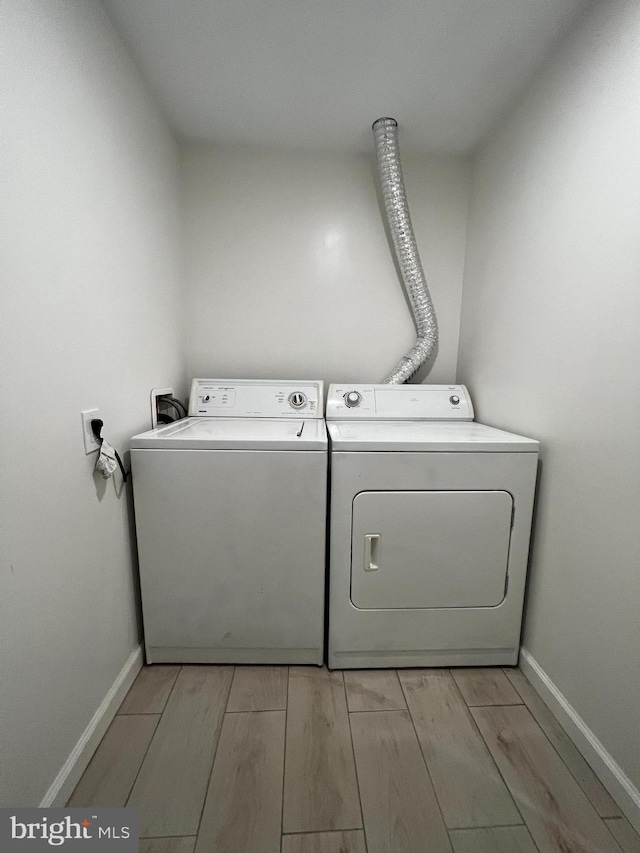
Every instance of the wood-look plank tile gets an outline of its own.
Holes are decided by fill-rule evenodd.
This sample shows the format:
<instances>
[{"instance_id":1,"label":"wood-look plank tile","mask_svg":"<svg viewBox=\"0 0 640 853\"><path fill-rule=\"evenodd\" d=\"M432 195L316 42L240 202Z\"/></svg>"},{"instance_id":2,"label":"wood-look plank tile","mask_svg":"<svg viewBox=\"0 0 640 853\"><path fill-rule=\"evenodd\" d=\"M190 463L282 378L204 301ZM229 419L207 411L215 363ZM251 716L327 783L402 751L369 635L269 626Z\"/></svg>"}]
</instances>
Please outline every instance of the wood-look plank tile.
<instances>
[{"instance_id":1,"label":"wood-look plank tile","mask_svg":"<svg viewBox=\"0 0 640 853\"><path fill-rule=\"evenodd\" d=\"M185 666L181 670L158 726L127 804L139 808L141 837L196 835L233 673L233 667L217 666Z\"/></svg>"},{"instance_id":2,"label":"wood-look plank tile","mask_svg":"<svg viewBox=\"0 0 640 853\"><path fill-rule=\"evenodd\" d=\"M438 853L451 851L449 839L408 711L354 713L350 717L365 827L368 853Z\"/></svg>"},{"instance_id":3,"label":"wood-look plank tile","mask_svg":"<svg viewBox=\"0 0 640 853\"><path fill-rule=\"evenodd\" d=\"M196 845L196 853L219 851L226 853L279 853L281 839L282 790L285 741L285 710L226 714L221 732Z\"/></svg>"},{"instance_id":4,"label":"wood-look plank tile","mask_svg":"<svg viewBox=\"0 0 640 853\"><path fill-rule=\"evenodd\" d=\"M181 667L174 665L152 665L143 666L118 710L118 714L161 714L165 706L178 674Z\"/></svg>"},{"instance_id":5,"label":"wood-look plank tile","mask_svg":"<svg viewBox=\"0 0 640 853\"><path fill-rule=\"evenodd\" d=\"M344 678L349 712L389 710L401 710L407 708L397 674L395 670L350 670L344 672Z\"/></svg>"},{"instance_id":6,"label":"wood-look plank tile","mask_svg":"<svg viewBox=\"0 0 640 853\"><path fill-rule=\"evenodd\" d=\"M522 819L478 730L448 670L409 670L399 673L409 708L446 824L450 828L480 827L494 825L510 825L522 823Z\"/></svg>"},{"instance_id":7,"label":"wood-look plank tile","mask_svg":"<svg viewBox=\"0 0 640 853\"><path fill-rule=\"evenodd\" d=\"M523 704L521 698L507 678L501 668L455 668L451 670L453 676L467 705L472 706Z\"/></svg>"},{"instance_id":8,"label":"wood-look plank tile","mask_svg":"<svg viewBox=\"0 0 640 853\"><path fill-rule=\"evenodd\" d=\"M343 679L342 673L314 667L290 667L288 697L283 822L283 833L296 833L361 828L362 823Z\"/></svg>"},{"instance_id":9,"label":"wood-look plank tile","mask_svg":"<svg viewBox=\"0 0 640 853\"><path fill-rule=\"evenodd\" d=\"M188 837L148 838L141 838L139 844L139 853L193 853L195 847L196 839L195 835Z\"/></svg>"},{"instance_id":10,"label":"wood-look plank tile","mask_svg":"<svg viewBox=\"0 0 640 853\"><path fill-rule=\"evenodd\" d=\"M537 853L537 849L531 838L530 834L525 826L453 830L449 832L455 853Z\"/></svg>"},{"instance_id":11,"label":"wood-look plank tile","mask_svg":"<svg viewBox=\"0 0 640 853\"><path fill-rule=\"evenodd\" d=\"M280 710L286 710L287 694L288 666L237 666L235 672L226 712L238 712Z\"/></svg>"},{"instance_id":12,"label":"wood-look plank tile","mask_svg":"<svg viewBox=\"0 0 640 853\"><path fill-rule=\"evenodd\" d=\"M640 837L626 818L615 818L605 819L605 824L616 839L623 853L640 853Z\"/></svg>"},{"instance_id":13,"label":"wood-look plank tile","mask_svg":"<svg viewBox=\"0 0 640 853\"><path fill-rule=\"evenodd\" d=\"M124 807L160 719L159 715L145 715L143 716L116 716L113 720L73 793L68 803L68 807Z\"/></svg>"},{"instance_id":14,"label":"wood-look plank tile","mask_svg":"<svg viewBox=\"0 0 640 853\"><path fill-rule=\"evenodd\" d=\"M282 839L282 853L367 853L363 830L352 830L323 833L310 833L298 835L285 835Z\"/></svg>"},{"instance_id":15,"label":"wood-look plank tile","mask_svg":"<svg viewBox=\"0 0 640 853\"><path fill-rule=\"evenodd\" d=\"M471 712L523 815L533 838L541 853L567 853L571 851L586 853L619 853L618 846L586 796L547 739L526 706L474 707Z\"/></svg>"},{"instance_id":16,"label":"wood-look plank tile","mask_svg":"<svg viewBox=\"0 0 640 853\"><path fill-rule=\"evenodd\" d=\"M622 812L550 710L518 667L504 670L507 676L539 725L601 817L620 817Z\"/></svg>"}]
</instances>

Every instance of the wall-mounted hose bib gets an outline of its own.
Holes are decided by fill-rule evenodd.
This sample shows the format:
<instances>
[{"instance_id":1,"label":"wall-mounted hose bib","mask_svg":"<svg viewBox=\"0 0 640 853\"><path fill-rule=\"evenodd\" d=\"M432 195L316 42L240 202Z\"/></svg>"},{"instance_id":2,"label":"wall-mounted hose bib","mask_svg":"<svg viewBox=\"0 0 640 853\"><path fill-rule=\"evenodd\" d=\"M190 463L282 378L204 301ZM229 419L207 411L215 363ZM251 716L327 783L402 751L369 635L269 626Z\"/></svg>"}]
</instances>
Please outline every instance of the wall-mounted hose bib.
<instances>
[{"instance_id":1,"label":"wall-mounted hose bib","mask_svg":"<svg viewBox=\"0 0 640 853\"><path fill-rule=\"evenodd\" d=\"M435 312L421 263L413 230L405 191L399 153L396 119L384 117L377 120L373 125L378 171L383 195L386 215L393 242L395 253L412 311L417 332L417 339L415 344L383 381L387 384L401 384L407 382L433 353L438 339L438 330Z\"/></svg>"}]
</instances>

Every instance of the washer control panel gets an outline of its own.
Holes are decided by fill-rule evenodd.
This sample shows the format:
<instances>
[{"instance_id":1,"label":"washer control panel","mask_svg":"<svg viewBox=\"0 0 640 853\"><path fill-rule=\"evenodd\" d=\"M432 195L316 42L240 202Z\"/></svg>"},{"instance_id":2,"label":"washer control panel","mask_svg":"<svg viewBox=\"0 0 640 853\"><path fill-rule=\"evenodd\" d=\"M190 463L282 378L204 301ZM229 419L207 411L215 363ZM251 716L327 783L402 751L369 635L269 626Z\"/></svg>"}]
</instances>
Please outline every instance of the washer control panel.
<instances>
[{"instance_id":1,"label":"washer control panel","mask_svg":"<svg viewBox=\"0 0 640 853\"><path fill-rule=\"evenodd\" d=\"M236 380L195 378L192 382L189 403L189 416L198 417L226 417L301 418L322 418L324 413L324 383L319 381L259 380Z\"/></svg>"},{"instance_id":2,"label":"washer control panel","mask_svg":"<svg viewBox=\"0 0 640 853\"><path fill-rule=\"evenodd\" d=\"M329 388L327 400L327 419L342 420L459 420L472 421L474 417L472 402L465 385L396 385L382 384L372 385L350 384L331 384Z\"/></svg>"}]
</instances>

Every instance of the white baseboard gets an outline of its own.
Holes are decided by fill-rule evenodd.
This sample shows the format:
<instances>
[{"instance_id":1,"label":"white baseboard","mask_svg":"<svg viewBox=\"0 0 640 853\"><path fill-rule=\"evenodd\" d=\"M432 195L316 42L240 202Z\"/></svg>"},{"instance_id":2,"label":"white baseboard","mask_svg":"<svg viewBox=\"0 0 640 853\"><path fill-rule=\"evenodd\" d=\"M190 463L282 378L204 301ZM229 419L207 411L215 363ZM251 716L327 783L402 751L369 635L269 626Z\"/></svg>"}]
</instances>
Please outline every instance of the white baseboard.
<instances>
[{"instance_id":1,"label":"white baseboard","mask_svg":"<svg viewBox=\"0 0 640 853\"><path fill-rule=\"evenodd\" d=\"M65 805L92 757L124 698L141 668L143 661L143 649L139 646L130 656L109 690L40 803L40 808L51 807L61 807Z\"/></svg>"},{"instance_id":2,"label":"white baseboard","mask_svg":"<svg viewBox=\"0 0 640 853\"><path fill-rule=\"evenodd\" d=\"M523 672L562 726L634 828L640 833L640 793L596 736L529 652L521 647L519 665Z\"/></svg>"}]
</instances>

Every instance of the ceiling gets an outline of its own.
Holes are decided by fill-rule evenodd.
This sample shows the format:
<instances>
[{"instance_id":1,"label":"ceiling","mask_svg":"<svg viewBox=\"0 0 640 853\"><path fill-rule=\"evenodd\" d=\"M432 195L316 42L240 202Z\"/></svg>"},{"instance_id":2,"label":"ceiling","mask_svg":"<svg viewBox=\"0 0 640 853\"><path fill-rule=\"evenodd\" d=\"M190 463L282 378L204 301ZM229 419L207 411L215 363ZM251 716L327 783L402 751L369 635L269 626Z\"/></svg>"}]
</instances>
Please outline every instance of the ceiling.
<instances>
[{"instance_id":1,"label":"ceiling","mask_svg":"<svg viewBox=\"0 0 640 853\"><path fill-rule=\"evenodd\" d=\"M523 89L577 17L590 5L591 0L102 0L156 98L178 136L221 144L297 148L311 150L371 150L370 125L379 116L391 115L399 121L403 150L466 153L473 150Z\"/></svg>"}]
</instances>

